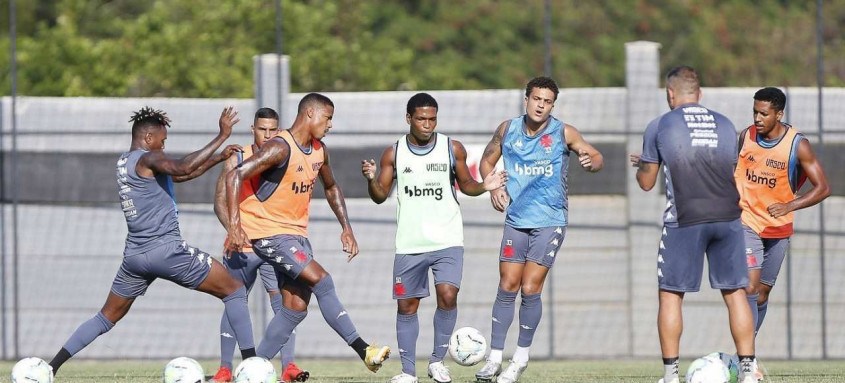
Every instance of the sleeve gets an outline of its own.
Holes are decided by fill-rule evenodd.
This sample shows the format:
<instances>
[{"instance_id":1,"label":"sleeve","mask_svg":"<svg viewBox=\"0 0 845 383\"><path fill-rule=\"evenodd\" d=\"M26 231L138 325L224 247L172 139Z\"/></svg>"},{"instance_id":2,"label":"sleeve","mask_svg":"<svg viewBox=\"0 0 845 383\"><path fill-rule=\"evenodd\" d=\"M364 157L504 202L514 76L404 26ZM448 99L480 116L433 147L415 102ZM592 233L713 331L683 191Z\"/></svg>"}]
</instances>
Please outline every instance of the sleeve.
<instances>
[{"instance_id":1,"label":"sleeve","mask_svg":"<svg viewBox=\"0 0 845 383\"><path fill-rule=\"evenodd\" d=\"M657 118L649 123L643 135L643 149L641 155L641 159L643 162L656 163L660 163L661 161L657 143L658 129L660 118Z\"/></svg>"}]
</instances>

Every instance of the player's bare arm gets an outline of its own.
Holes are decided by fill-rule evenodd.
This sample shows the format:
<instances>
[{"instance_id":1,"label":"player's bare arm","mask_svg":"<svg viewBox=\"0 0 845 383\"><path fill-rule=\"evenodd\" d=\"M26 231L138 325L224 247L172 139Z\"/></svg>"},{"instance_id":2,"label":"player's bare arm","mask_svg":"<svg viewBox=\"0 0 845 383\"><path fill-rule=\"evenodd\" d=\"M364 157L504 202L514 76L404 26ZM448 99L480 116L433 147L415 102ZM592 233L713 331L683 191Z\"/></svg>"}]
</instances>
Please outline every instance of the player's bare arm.
<instances>
[{"instance_id":1,"label":"player's bare arm","mask_svg":"<svg viewBox=\"0 0 845 383\"><path fill-rule=\"evenodd\" d=\"M578 130L573 126L565 123L564 128L564 134L567 146L578 155L579 163L586 171L593 172L599 172L603 167L603 157L601 153L585 140Z\"/></svg>"},{"instance_id":2,"label":"player's bare arm","mask_svg":"<svg viewBox=\"0 0 845 383\"><path fill-rule=\"evenodd\" d=\"M323 148L324 160L319 172L320 179L325 191L326 199L342 228L341 239L343 251L349 254L348 261L355 257L359 252L357 241L354 236L351 225L348 218L348 214L343 193L340 187L336 182L331 168L328 148L324 144Z\"/></svg>"},{"instance_id":3,"label":"player's bare arm","mask_svg":"<svg viewBox=\"0 0 845 383\"><path fill-rule=\"evenodd\" d=\"M481 159L479 168L480 174L484 177L492 172L495 168L497 163L501 157L502 151L502 144L506 130L510 121L503 121L497 128L490 142L486 146ZM491 202L493 206L497 211L504 212L510 201L506 189L503 187L490 191Z\"/></svg>"},{"instance_id":4,"label":"player's bare arm","mask_svg":"<svg viewBox=\"0 0 845 383\"><path fill-rule=\"evenodd\" d=\"M216 181L215 187L214 204L214 212L219 221L224 228L228 228L228 222L229 218L226 203L226 174L236 167L237 157L231 157L224 162L221 173L219 175Z\"/></svg>"},{"instance_id":5,"label":"player's bare arm","mask_svg":"<svg viewBox=\"0 0 845 383\"><path fill-rule=\"evenodd\" d=\"M775 218L782 216L790 212L812 206L819 203L831 194L830 188L825 174L823 168L815 155L809 142L804 138L799 144L797 155L799 163L810 182L813 186L808 192L786 203L777 203L770 205L767 209L770 215Z\"/></svg>"},{"instance_id":6,"label":"player's bare arm","mask_svg":"<svg viewBox=\"0 0 845 383\"><path fill-rule=\"evenodd\" d=\"M187 155L180 159L173 158L167 155L161 150L157 150L151 151L141 156L136 166L136 170L140 176L151 177L156 173L163 174L167 174L173 176L185 176L189 175L200 168L203 164L211 158L214 153L225 141L231 134L233 126L240 120L237 117L237 112L231 106L224 109L219 119L219 133L214 139L201 149Z\"/></svg>"},{"instance_id":7,"label":"player's bare arm","mask_svg":"<svg viewBox=\"0 0 845 383\"><path fill-rule=\"evenodd\" d=\"M455 157L455 170L457 182L460 189L464 194L471 196L477 196L487 191L497 189L505 185L507 179L506 172L493 170L483 178L483 182L479 182L473 178L466 163L467 155L465 147L458 140L451 140L452 146L452 151Z\"/></svg>"},{"instance_id":8,"label":"player's bare arm","mask_svg":"<svg viewBox=\"0 0 845 383\"><path fill-rule=\"evenodd\" d=\"M226 208L229 217L227 228L228 233L226 242L228 250L240 251L249 240L242 228L240 223L239 196L243 181L259 174L271 168L280 164L290 156L290 146L281 139L272 139L263 144L254 155L227 173L225 182L226 190Z\"/></svg>"},{"instance_id":9,"label":"player's bare arm","mask_svg":"<svg viewBox=\"0 0 845 383\"><path fill-rule=\"evenodd\" d=\"M368 181L368 193L370 197L375 203L380 204L384 202L388 197L393 185L395 148L392 144L384 150L380 159L380 169L377 169L374 159L362 160L362 174Z\"/></svg>"},{"instance_id":10,"label":"player's bare arm","mask_svg":"<svg viewBox=\"0 0 845 383\"><path fill-rule=\"evenodd\" d=\"M656 182L659 171L659 163L644 162L638 155L636 155L637 161L637 168L636 179L641 189L645 191L650 191L654 186Z\"/></svg>"},{"instance_id":11,"label":"player's bare arm","mask_svg":"<svg viewBox=\"0 0 845 383\"><path fill-rule=\"evenodd\" d=\"M205 162L197 169L188 175L180 176L173 176L173 181L179 183L188 181L200 176L205 173L205 172L219 163L231 158L234 153L239 152L243 152L243 148L239 145L235 144L226 146L220 153L214 155Z\"/></svg>"}]
</instances>

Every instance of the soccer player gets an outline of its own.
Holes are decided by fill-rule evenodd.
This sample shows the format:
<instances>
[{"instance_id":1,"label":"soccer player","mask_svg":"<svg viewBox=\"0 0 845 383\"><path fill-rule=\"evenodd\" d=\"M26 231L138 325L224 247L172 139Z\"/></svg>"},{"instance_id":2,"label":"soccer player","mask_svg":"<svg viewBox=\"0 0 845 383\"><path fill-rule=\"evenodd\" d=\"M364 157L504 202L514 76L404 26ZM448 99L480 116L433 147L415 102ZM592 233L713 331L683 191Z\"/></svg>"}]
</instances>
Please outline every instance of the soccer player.
<instances>
[{"instance_id":1,"label":"soccer player","mask_svg":"<svg viewBox=\"0 0 845 383\"><path fill-rule=\"evenodd\" d=\"M740 195L741 218L745 235L745 251L748 267L749 285L745 292L758 332L766 315L769 295L775 283L785 256L793 229L794 211L815 205L830 195L830 189L822 165L817 159L808 140L793 127L782 122L786 100L785 94L779 88L767 87L757 91L754 96L753 112L754 124L745 129L739 136L739 158L734 176ZM807 178L812 185L811 189L799 196L798 191Z\"/></svg>"},{"instance_id":2,"label":"soccer player","mask_svg":"<svg viewBox=\"0 0 845 383\"><path fill-rule=\"evenodd\" d=\"M657 271L659 291L658 329L665 373L658 383L679 383L678 363L680 338L682 331L682 304L685 293L699 291L705 252L709 263L709 279L712 288L720 289L729 313L730 327L740 361L739 383L757 382L752 375L756 365L754 353L753 324L744 289L748 284L748 275L743 254L744 243L740 221L739 198L733 176L737 155L735 125L724 116L699 104L701 94L698 74L692 67L680 66L669 71L666 78L667 101L671 110L649 123L644 134L642 155L631 155L638 168L636 175L639 186L646 191L653 189L662 163L666 182L667 208L663 216L664 224L657 257Z\"/></svg>"},{"instance_id":3,"label":"soccer player","mask_svg":"<svg viewBox=\"0 0 845 383\"><path fill-rule=\"evenodd\" d=\"M360 337L350 317L338 298L331 275L314 259L307 233L310 202L315 181L319 177L325 190L326 197L342 228L340 239L349 261L358 254L358 246L348 219L344 198L340 186L336 183L330 166L328 150L321 140L332 127L334 104L329 98L317 93L309 93L300 101L296 118L291 128L280 132L261 146L254 154L226 175L226 202L229 218L227 243L230 250L239 251L250 242L254 253L273 266L279 279L284 278L282 307L269 324L264 338L256 350L259 356L269 359L276 355L288 339L291 333L307 314L306 308L312 293L316 296L324 319L360 357L370 371L376 372L389 355L391 349L368 344ZM245 189L252 191L244 200L239 200Z\"/></svg>"},{"instance_id":4,"label":"soccer player","mask_svg":"<svg viewBox=\"0 0 845 383\"><path fill-rule=\"evenodd\" d=\"M206 253L189 245L182 239L177 218L178 212L174 195L173 182L183 182L199 176L216 164L242 149L237 145L229 145L219 154L213 154L230 135L233 127L239 120L232 107L225 108L219 119L219 134L203 148L180 159L170 157L163 151L170 120L163 111L145 107L132 115L132 138L130 150L121 155L116 166L118 193L128 229L123 260L104 305L95 316L82 324L71 336L50 363L54 373L70 358L112 327L127 314L136 298L143 295L155 279L162 278L188 288L198 290L222 299L230 324L241 350L242 357L247 358L255 355L254 342L244 286L229 275L223 266Z\"/></svg>"},{"instance_id":5,"label":"soccer player","mask_svg":"<svg viewBox=\"0 0 845 383\"><path fill-rule=\"evenodd\" d=\"M216 216L225 228L228 223L229 218L226 208L225 175L260 148L262 144L279 133L279 116L276 111L270 108L260 108L255 114L251 128L254 140L253 145L244 148L243 153L229 158L223 165L223 169L216 183L214 209ZM245 285L248 295L259 274L268 294L273 312L278 313L282 304L282 297L273 266L260 259L253 251L248 244L241 251L228 253L223 259L223 263L231 275ZM212 379L217 383L228 382L232 380L233 353L235 348L235 339L231 336L232 330L227 316L224 311L220 324L221 358L220 368ZM310 375L308 371L301 370L294 362L295 330L281 350L281 382L302 382L307 380ZM249 194L254 193L251 189L252 183L247 181L241 195L241 201ZM301 306L296 309L301 311L307 309Z\"/></svg>"},{"instance_id":6,"label":"soccer player","mask_svg":"<svg viewBox=\"0 0 845 383\"><path fill-rule=\"evenodd\" d=\"M489 382L498 376L497 382L510 383L517 382L527 366L530 347L542 314L541 292L546 278L565 236L568 219L567 176L570 153L576 153L581 167L590 172L598 172L603 166L603 156L584 139L576 128L551 116L559 91L554 79L537 76L526 85L524 103L526 114L501 122L484 152L480 165L481 175L489 174L502 156L508 176L507 187L491 191L491 201L495 209L506 213L499 259L500 280L492 314L491 352L485 364L475 376L479 382ZM521 294L518 346L507 369L500 375L506 335L514 317L514 307L517 294Z\"/></svg>"},{"instance_id":7,"label":"soccer player","mask_svg":"<svg viewBox=\"0 0 845 383\"><path fill-rule=\"evenodd\" d=\"M368 191L372 200L379 204L386 201L396 179L398 191L396 247L393 269L393 298L397 300L396 331L403 372L391 378L391 383L416 383L415 354L419 328L417 313L421 298L429 296L428 270L433 270L437 304L433 321L434 329L434 342L433 351L429 359L428 374L437 383L448 383L452 381L450 373L443 361L457 318L457 297L462 277L463 255L463 228L462 217L455 190L455 181L464 194L475 196L503 186L506 179L505 172L493 172L486 177L483 184L473 179L466 163L467 152L460 142L436 132L438 105L435 99L427 93L418 93L409 99L406 109L406 121L410 127L410 133L402 137L394 144L385 149L380 159L381 169L377 171L375 160L362 160L362 172L368 183Z\"/></svg>"}]
</instances>

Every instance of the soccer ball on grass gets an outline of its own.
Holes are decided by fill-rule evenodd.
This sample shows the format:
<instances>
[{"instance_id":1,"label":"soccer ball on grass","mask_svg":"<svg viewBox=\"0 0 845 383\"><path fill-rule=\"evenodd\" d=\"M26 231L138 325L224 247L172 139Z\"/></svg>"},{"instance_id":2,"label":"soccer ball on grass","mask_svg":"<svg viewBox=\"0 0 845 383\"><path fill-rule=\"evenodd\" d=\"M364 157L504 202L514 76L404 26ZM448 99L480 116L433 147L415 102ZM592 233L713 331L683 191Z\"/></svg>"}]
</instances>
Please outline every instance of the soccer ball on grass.
<instances>
[{"instance_id":1,"label":"soccer ball on grass","mask_svg":"<svg viewBox=\"0 0 845 383\"><path fill-rule=\"evenodd\" d=\"M36 357L29 357L21 360L14 365L11 374L11 383L53 383L53 373L52 368L48 363L41 359Z\"/></svg>"},{"instance_id":2,"label":"soccer ball on grass","mask_svg":"<svg viewBox=\"0 0 845 383\"><path fill-rule=\"evenodd\" d=\"M703 357L697 359L692 362L689 367L686 374L686 383L729 383L730 375L727 365L722 360L718 352L714 352Z\"/></svg>"},{"instance_id":3,"label":"soccer ball on grass","mask_svg":"<svg viewBox=\"0 0 845 383\"><path fill-rule=\"evenodd\" d=\"M179 357L168 362L163 371L163 383L205 383L203 369L199 363L193 359L186 357Z\"/></svg>"},{"instance_id":4,"label":"soccer ball on grass","mask_svg":"<svg viewBox=\"0 0 845 383\"><path fill-rule=\"evenodd\" d=\"M487 341L483 334L478 330L472 327L462 327L455 331L450 338L449 347L448 351L453 360L458 364L464 366L471 366L480 362L485 358L487 351Z\"/></svg>"},{"instance_id":5,"label":"soccer ball on grass","mask_svg":"<svg viewBox=\"0 0 845 383\"><path fill-rule=\"evenodd\" d=\"M264 358L256 356L248 358L241 362L234 371L233 379L235 383L276 383L277 379L276 372L272 363Z\"/></svg>"}]
</instances>

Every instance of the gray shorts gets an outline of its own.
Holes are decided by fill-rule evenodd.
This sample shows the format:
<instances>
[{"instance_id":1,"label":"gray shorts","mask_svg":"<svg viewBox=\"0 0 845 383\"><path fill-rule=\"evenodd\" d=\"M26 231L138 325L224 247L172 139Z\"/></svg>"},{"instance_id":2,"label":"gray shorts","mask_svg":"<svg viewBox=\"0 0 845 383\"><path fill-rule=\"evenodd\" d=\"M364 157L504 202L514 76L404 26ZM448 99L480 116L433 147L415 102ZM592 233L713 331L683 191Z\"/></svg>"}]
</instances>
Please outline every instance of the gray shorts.
<instances>
[{"instance_id":1,"label":"gray shorts","mask_svg":"<svg viewBox=\"0 0 845 383\"><path fill-rule=\"evenodd\" d=\"M144 295L149 285L157 278L162 278L191 289L196 289L207 277L211 269L212 257L198 249L187 245L185 241L173 241L135 255L125 256L114 280L111 289L113 293L125 298L134 298Z\"/></svg>"},{"instance_id":2,"label":"gray shorts","mask_svg":"<svg viewBox=\"0 0 845 383\"><path fill-rule=\"evenodd\" d=\"M659 247L657 265L658 282L660 289L678 292L694 292L699 290L703 271L703 261L706 253L709 269L709 279L711 287L715 289L726 290L748 287L748 276L746 260L744 256L744 248L743 229L738 219L733 221L705 223L683 227L664 227Z\"/></svg>"},{"instance_id":3,"label":"gray shorts","mask_svg":"<svg viewBox=\"0 0 845 383\"><path fill-rule=\"evenodd\" d=\"M274 291L278 292L280 288L273 266L269 264L259 257L251 250L246 252L233 252L228 256L223 256L223 262L232 277L242 282L249 292L255 282L257 275L260 275L265 289L268 293Z\"/></svg>"},{"instance_id":4,"label":"gray shorts","mask_svg":"<svg viewBox=\"0 0 845 383\"><path fill-rule=\"evenodd\" d=\"M435 285L446 283L460 288L462 274L464 247L458 246L430 252L415 254L396 254L393 269L393 299L423 298L429 296L428 271L431 267Z\"/></svg>"},{"instance_id":5,"label":"gray shorts","mask_svg":"<svg viewBox=\"0 0 845 383\"><path fill-rule=\"evenodd\" d=\"M306 237L295 235L283 234L270 237L259 239L252 242L253 251L262 259L272 266L275 269L277 278L281 280L280 275L295 280L304 269L313 259L312 249L310 243Z\"/></svg>"},{"instance_id":6,"label":"gray shorts","mask_svg":"<svg viewBox=\"0 0 845 383\"><path fill-rule=\"evenodd\" d=\"M748 226L743 225L745 244L745 251L748 269L761 269L760 279L761 283L771 286L775 285L779 272L788 250L790 241L790 238L762 238Z\"/></svg>"},{"instance_id":7,"label":"gray shorts","mask_svg":"<svg viewBox=\"0 0 845 383\"><path fill-rule=\"evenodd\" d=\"M528 229L519 228L515 228L505 225L500 250L499 262L524 263L530 261L549 268L553 266L557 254L562 244L566 234L566 227L548 227Z\"/></svg>"}]
</instances>

